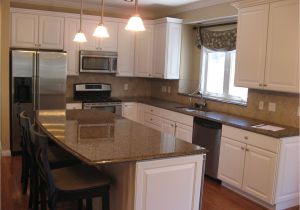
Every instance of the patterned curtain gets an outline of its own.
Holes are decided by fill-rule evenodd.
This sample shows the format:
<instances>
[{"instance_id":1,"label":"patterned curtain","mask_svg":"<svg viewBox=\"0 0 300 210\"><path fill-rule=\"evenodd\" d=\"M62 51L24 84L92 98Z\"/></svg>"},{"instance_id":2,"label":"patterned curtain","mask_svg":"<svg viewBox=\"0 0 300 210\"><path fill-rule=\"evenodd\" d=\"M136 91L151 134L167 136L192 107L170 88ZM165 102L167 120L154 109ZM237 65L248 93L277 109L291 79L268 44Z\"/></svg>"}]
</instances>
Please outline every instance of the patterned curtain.
<instances>
[{"instance_id":1,"label":"patterned curtain","mask_svg":"<svg viewBox=\"0 0 300 210\"><path fill-rule=\"evenodd\" d=\"M203 28L199 27L197 28L196 37L196 45L200 50L202 45L203 46L208 49L215 51L220 51L222 52L227 51L231 51L236 49L236 42L237 30L236 28L228 30L222 31L216 31L210 30L207 28Z\"/></svg>"}]
</instances>

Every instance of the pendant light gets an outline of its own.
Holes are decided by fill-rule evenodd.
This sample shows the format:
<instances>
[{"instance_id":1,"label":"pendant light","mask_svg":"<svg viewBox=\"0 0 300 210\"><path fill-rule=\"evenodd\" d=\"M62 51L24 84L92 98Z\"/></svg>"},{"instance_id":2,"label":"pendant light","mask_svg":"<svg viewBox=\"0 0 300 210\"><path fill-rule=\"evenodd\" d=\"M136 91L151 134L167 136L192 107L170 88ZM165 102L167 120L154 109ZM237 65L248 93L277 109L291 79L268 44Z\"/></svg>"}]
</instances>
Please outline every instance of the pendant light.
<instances>
[{"instance_id":1,"label":"pendant light","mask_svg":"<svg viewBox=\"0 0 300 210\"><path fill-rule=\"evenodd\" d=\"M75 42L80 42L78 43L87 42L86 38L83 32L82 31L82 21L83 5L83 0L81 0L81 4L80 19L80 27L79 31L75 36L73 40Z\"/></svg>"},{"instance_id":2,"label":"pendant light","mask_svg":"<svg viewBox=\"0 0 300 210\"><path fill-rule=\"evenodd\" d=\"M101 5L101 17L100 21L93 34L94 37L103 38L108 38L109 36L109 34L106 27L103 24L103 16L104 4L104 0L102 0Z\"/></svg>"},{"instance_id":3,"label":"pendant light","mask_svg":"<svg viewBox=\"0 0 300 210\"><path fill-rule=\"evenodd\" d=\"M133 31L144 31L146 30L144 26L143 21L139 15L138 12L138 0L135 0L135 10L136 14L129 19L127 24L125 28L126 30Z\"/></svg>"}]
</instances>

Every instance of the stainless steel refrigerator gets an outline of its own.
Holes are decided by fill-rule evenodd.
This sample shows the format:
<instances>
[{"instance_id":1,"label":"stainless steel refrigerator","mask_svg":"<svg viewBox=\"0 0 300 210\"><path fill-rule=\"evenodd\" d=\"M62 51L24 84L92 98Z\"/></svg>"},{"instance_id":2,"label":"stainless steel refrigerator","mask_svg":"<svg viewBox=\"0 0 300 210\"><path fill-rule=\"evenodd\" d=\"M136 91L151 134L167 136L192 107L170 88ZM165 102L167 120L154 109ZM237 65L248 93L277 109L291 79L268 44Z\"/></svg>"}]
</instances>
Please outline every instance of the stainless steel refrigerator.
<instances>
[{"instance_id":1,"label":"stainless steel refrigerator","mask_svg":"<svg viewBox=\"0 0 300 210\"><path fill-rule=\"evenodd\" d=\"M67 67L66 52L42 51L16 50L11 50L10 54L11 92L11 150L13 154L15 154L21 151L20 129L18 116L21 111L25 110L29 115L33 123L34 119L34 113L36 110L55 109L65 109L66 76Z\"/></svg>"}]
</instances>

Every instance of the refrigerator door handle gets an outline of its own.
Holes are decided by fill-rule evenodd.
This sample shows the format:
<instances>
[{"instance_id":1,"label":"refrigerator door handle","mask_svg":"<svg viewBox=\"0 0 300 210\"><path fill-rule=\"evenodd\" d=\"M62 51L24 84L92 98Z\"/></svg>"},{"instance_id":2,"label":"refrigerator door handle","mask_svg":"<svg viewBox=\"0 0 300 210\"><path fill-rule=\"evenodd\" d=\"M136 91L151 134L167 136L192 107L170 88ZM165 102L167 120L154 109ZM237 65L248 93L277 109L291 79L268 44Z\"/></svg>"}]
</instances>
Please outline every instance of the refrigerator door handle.
<instances>
[{"instance_id":1,"label":"refrigerator door handle","mask_svg":"<svg viewBox=\"0 0 300 210\"><path fill-rule=\"evenodd\" d=\"M33 110L36 111L37 109L37 105L38 101L37 97L38 97L37 91L38 87L38 74L37 76L38 72L37 70L38 66L38 60L39 54L36 52L34 52L33 61L33 65L34 67L33 72L34 70L33 75Z\"/></svg>"}]
</instances>

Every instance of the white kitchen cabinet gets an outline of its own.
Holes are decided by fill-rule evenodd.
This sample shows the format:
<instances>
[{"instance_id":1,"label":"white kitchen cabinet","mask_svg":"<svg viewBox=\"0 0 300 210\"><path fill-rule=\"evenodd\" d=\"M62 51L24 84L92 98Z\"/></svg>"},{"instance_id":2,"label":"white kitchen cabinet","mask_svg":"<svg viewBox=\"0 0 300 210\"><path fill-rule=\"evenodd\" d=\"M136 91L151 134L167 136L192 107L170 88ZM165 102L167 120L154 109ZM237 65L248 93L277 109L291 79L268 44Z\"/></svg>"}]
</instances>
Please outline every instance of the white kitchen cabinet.
<instances>
[{"instance_id":1,"label":"white kitchen cabinet","mask_svg":"<svg viewBox=\"0 0 300 210\"><path fill-rule=\"evenodd\" d=\"M161 122L161 131L165 133L170 134L172 136L176 135L175 134L175 122L165 119L162 119Z\"/></svg>"},{"instance_id":2,"label":"white kitchen cabinet","mask_svg":"<svg viewBox=\"0 0 300 210\"><path fill-rule=\"evenodd\" d=\"M124 23L120 23L118 27L118 51L117 76L133 76L134 74L134 65L135 45L135 35L136 34L131 31L125 30L126 24Z\"/></svg>"},{"instance_id":3,"label":"white kitchen cabinet","mask_svg":"<svg viewBox=\"0 0 300 210\"><path fill-rule=\"evenodd\" d=\"M137 103L131 102L127 102L129 103L122 103L122 116L126 118L131 120L136 121L138 120L137 113L138 115Z\"/></svg>"},{"instance_id":4,"label":"white kitchen cabinet","mask_svg":"<svg viewBox=\"0 0 300 210\"><path fill-rule=\"evenodd\" d=\"M45 49L63 49L64 43L64 18L62 17L48 16L41 16L43 15L39 16L39 47Z\"/></svg>"},{"instance_id":5,"label":"white kitchen cabinet","mask_svg":"<svg viewBox=\"0 0 300 210\"><path fill-rule=\"evenodd\" d=\"M218 178L223 181L223 184L233 190L263 205L269 209L286 209L294 206L299 205L299 190L300 176L299 163L300 145L299 136L290 137L279 139L270 137L236 128L230 126L222 125L222 133L218 173Z\"/></svg>"},{"instance_id":6,"label":"white kitchen cabinet","mask_svg":"<svg viewBox=\"0 0 300 210\"><path fill-rule=\"evenodd\" d=\"M241 86L251 88L262 88L264 81L264 74L266 51L267 30L268 26L268 17L269 5L261 5L248 8L239 9L238 14L237 41L236 48L236 59L235 82L235 86Z\"/></svg>"},{"instance_id":7,"label":"white kitchen cabinet","mask_svg":"<svg viewBox=\"0 0 300 210\"><path fill-rule=\"evenodd\" d=\"M264 150L258 148L253 146L247 145L246 152L245 164L244 168L243 189L246 192L258 198L271 204L274 204L274 186L276 174L277 154Z\"/></svg>"},{"instance_id":8,"label":"white kitchen cabinet","mask_svg":"<svg viewBox=\"0 0 300 210\"><path fill-rule=\"evenodd\" d=\"M200 189L201 189L203 173L202 174L203 166L203 155L193 155L184 157L150 161L145 161L137 162L136 166L135 201L135 210L199 210L200 206Z\"/></svg>"},{"instance_id":9,"label":"white kitchen cabinet","mask_svg":"<svg viewBox=\"0 0 300 210\"><path fill-rule=\"evenodd\" d=\"M243 178L243 174L245 155L246 144L238 142L238 141L231 140L225 137L222 137L220 149L219 165L218 172L218 178L225 182L230 184L238 188L242 187Z\"/></svg>"},{"instance_id":10,"label":"white kitchen cabinet","mask_svg":"<svg viewBox=\"0 0 300 210\"><path fill-rule=\"evenodd\" d=\"M11 46L14 47L35 48L48 49L63 49L64 33L64 18L62 17L40 15L36 14L18 13L13 12L11 16Z\"/></svg>"},{"instance_id":11,"label":"white kitchen cabinet","mask_svg":"<svg viewBox=\"0 0 300 210\"><path fill-rule=\"evenodd\" d=\"M38 27L39 26L38 19L38 15L30 14L16 13L12 13L11 16L11 46L14 47L35 48L39 47L38 46L38 32L39 34Z\"/></svg>"},{"instance_id":12,"label":"white kitchen cabinet","mask_svg":"<svg viewBox=\"0 0 300 210\"><path fill-rule=\"evenodd\" d=\"M105 21L105 26L106 26L110 36L107 38L97 38L93 36L93 34L96 28L100 21L96 18L83 18L82 23L82 29L86 37L87 41L87 42L83 43L80 48L82 50L91 50L112 51L117 52L118 32L118 23L111 22Z\"/></svg>"},{"instance_id":13,"label":"white kitchen cabinet","mask_svg":"<svg viewBox=\"0 0 300 210\"><path fill-rule=\"evenodd\" d=\"M239 10L238 19L237 49L235 85L251 88L262 89L286 92L299 92L299 39L299 0L281 0L263 4L259 1L255 2L242 1L235 4Z\"/></svg>"},{"instance_id":14,"label":"white kitchen cabinet","mask_svg":"<svg viewBox=\"0 0 300 210\"><path fill-rule=\"evenodd\" d=\"M283 0L285 1L274 2L270 4L268 33L267 46L268 46L267 51L265 75L265 89L270 90L279 90L285 92L299 92L299 66L298 62L299 58L299 47L297 43L299 43L299 0Z\"/></svg>"},{"instance_id":15,"label":"white kitchen cabinet","mask_svg":"<svg viewBox=\"0 0 300 210\"><path fill-rule=\"evenodd\" d=\"M135 48L135 68L134 75L138 77L152 77L153 59L153 34L154 26L149 24L145 26L147 31L136 33Z\"/></svg>"},{"instance_id":16,"label":"white kitchen cabinet","mask_svg":"<svg viewBox=\"0 0 300 210\"><path fill-rule=\"evenodd\" d=\"M67 74L70 75L78 75L79 73L79 44L73 41L74 38L80 27L80 22L78 19L74 18L67 18L65 19L64 44L64 49L67 53Z\"/></svg>"},{"instance_id":17,"label":"white kitchen cabinet","mask_svg":"<svg viewBox=\"0 0 300 210\"><path fill-rule=\"evenodd\" d=\"M176 122L176 128L175 137L186 141L192 143L193 129L193 127L191 126L189 126Z\"/></svg>"},{"instance_id":18,"label":"white kitchen cabinet","mask_svg":"<svg viewBox=\"0 0 300 210\"><path fill-rule=\"evenodd\" d=\"M180 60L181 44L181 20L169 18L165 18L165 22L161 23L155 24L154 28L153 63L153 77L167 79L179 79Z\"/></svg>"}]
</instances>

